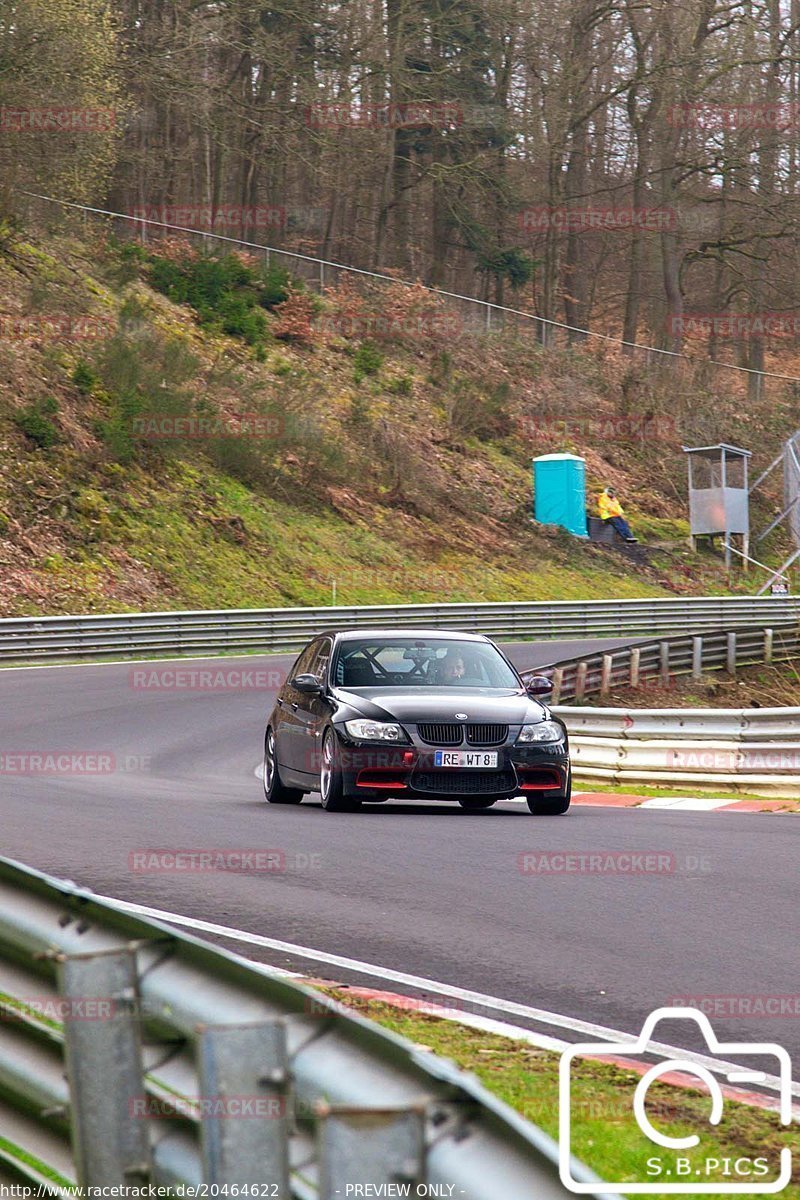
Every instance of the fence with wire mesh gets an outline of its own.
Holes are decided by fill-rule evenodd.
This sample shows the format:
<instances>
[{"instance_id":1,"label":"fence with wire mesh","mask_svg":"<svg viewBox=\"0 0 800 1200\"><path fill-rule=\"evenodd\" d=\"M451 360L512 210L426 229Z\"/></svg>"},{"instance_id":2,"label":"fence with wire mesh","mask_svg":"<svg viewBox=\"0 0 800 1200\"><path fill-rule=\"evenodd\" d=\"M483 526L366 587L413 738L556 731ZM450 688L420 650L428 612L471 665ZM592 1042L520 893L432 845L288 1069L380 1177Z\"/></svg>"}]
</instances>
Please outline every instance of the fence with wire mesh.
<instances>
[{"instance_id":1,"label":"fence with wire mesh","mask_svg":"<svg viewBox=\"0 0 800 1200\"><path fill-rule=\"evenodd\" d=\"M724 395L747 393L751 399L761 397L767 388L772 398L800 395L800 378L777 371L757 371L741 365L694 354L629 341L599 329L583 329L545 317L540 314L435 287L426 288L449 311L458 315L459 328L466 334L512 333L553 350L581 344L626 354L634 365L647 369L649 381L655 385L660 375L688 392L694 389L718 390ZM58 211L80 215L85 222L102 223L121 239L138 239L146 245L174 235L193 240L206 251L231 250L262 257L266 265L282 267L309 288L321 294L340 285L346 278L364 288L378 288L390 285L415 286L411 281L399 279L397 275L374 271L219 232L212 227L197 228L136 213L124 213L74 203L36 193L23 192L40 217Z\"/></svg>"}]
</instances>

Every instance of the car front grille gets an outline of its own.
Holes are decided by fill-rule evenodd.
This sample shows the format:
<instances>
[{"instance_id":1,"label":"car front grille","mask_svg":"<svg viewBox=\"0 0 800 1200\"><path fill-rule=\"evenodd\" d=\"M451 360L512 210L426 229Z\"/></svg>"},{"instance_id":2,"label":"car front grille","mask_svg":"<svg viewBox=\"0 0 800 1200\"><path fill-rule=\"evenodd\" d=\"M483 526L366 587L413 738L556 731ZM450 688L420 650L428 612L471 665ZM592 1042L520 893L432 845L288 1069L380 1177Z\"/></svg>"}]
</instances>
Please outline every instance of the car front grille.
<instances>
[{"instance_id":1,"label":"car front grille","mask_svg":"<svg viewBox=\"0 0 800 1200\"><path fill-rule=\"evenodd\" d=\"M419 723L416 728L422 742L440 747L461 745L464 735L469 745L483 747L501 745L508 739L509 725L488 723L472 723L464 725L452 723Z\"/></svg>"},{"instance_id":2,"label":"car front grille","mask_svg":"<svg viewBox=\"0 0 800 1200\"><path fill-rule=\"evenodd\" d=\"M516 786L515 774L510 771L483 771L470 769L466 770L420 771L413 774L410 785L417 790L434 793L457 795L506 793L514 790Z\"/></svg>"},{"instance_id":3,"label":"car front grille","mask_svg":"<svg viewBox=\"0 0 800 1200\"><path fill-rule=\"evenodd\" d=\"M421 740L429 744L439 746L456 746L462 744L462 726L458 724L444 723L423 723L417 725L417 731Z\"/></svg>"},{"instance_id":4,"label":"car front grille","mask_svg":"<svg viewBox=\"0 0 800 1200\"><path fill-rule=\"evenodd\" d=\"M467 742L471 745L478 746L488 746L501 745L507 740L510 726L502 724L476 724L467 724L466 729Z\"/></svg>"}]
</instances>

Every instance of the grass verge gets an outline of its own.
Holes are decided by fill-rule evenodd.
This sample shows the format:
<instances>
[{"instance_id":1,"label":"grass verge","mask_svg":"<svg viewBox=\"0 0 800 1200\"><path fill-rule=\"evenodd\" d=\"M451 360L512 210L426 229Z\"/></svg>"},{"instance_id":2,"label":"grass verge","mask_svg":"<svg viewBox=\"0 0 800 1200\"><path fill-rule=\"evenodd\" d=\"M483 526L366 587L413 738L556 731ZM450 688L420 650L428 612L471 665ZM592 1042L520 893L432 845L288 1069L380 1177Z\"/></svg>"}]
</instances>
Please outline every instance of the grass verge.
<instances>
[{"instance_id":1,"label":"grass verge","mask_svg":"<svg viewBox=\"0 0 800 1200\"><path fill-rule=\"evenodd\" d=\"M743 791L735 793L723 790L718 791L695 788L672 788L637 785L613 785L576 778L576 793L603 793L639 796L643 799L652 798L685 798L724 799L732 802L744 800L764 803L766 811L771 811L766 808L770 798ZM780 800L786 811L800 811L800 801L785 797L775 796L774 799Z\"/></svg>"}]
</instances>

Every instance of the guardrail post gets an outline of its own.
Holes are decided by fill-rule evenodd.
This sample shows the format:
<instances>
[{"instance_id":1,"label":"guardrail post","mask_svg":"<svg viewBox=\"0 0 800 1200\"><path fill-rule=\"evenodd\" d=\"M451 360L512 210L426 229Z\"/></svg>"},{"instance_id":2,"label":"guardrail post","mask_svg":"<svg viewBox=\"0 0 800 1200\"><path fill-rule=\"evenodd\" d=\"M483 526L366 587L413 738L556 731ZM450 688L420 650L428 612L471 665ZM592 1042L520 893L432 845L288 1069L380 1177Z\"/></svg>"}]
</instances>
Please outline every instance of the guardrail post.
<instances>
[{"instance_id":1,"label":"guardrail post","mask_svg":"<svg viewBox=\"0 0 800 1200\"><path fill-rule=\"evenodd\" d=\"M670 654L670 646L668 642L661 642L659 648L659 656L660 666L659 670L660 682L663 687L668 687L670 678L669 662Z\"/></svg>"},{"instance_id":2,"label":"guardrail post","mask_svg":"<svg viewBox=\"0 0 800 1200\"><path fill-rule=\"evenodd\" d=\"M339 1200L354 1193L354 1186L372 1184L372 1194L397 1192L397 1184L407 1185L409 1195L417 1195L417 1186L426 1182L424 1130L424 1113L423 1109L359 1108L329 1107L323 1103L318 1106L319 1121L318 1128L320 1172L319 1200Z\"/></svg>"},{"instance_id":3,"label":"guardrail post","mask_svg":"<svg viewBox=\"0 0 800 1200\"><path fill-rule=\"evenodd\" d=\"M703 641L703 636L694 636L692 639L692 665L691 672L693 680L697 681L701 679L702 675Z\"/></svg>"},{"instance_id":4,"label":"guardrail post","mask_svg":"<svg viewBox=\"0 0 800 1200\"><path fill-rule=\"evenodd\" d=\"M563 683L564 667L555 667L552 679L552 691L550 699L550 703L554 704L558 704L560 700Z\"/></svg>"},{"instance_id":5,"label":"guardrail post","mask_svg":"<svg viewBox=\"0 0 800 1200\"><path fill-rule=\"evenodd\" d=\"M285 1024L279 1020L245 1025L205 1026L199 1030L198 1067L201 1101L208 1106L201 1124L201 1137L204 1183L242 1186L256 1182L270 1184L269 1195L281 1200L290 1200L287 1112L288 1065Z\"/></svg>"},{"instance_id":6,"label":"guardrail post","mask_svg":"<svg viewBox=\"0 0 800 1200\"><path fill-rule=\"evenodd\" d=\"M764 638L763 659L765 664L771 665L773 661L774 631L770 628L764 629Z\"/></svg>"},{"instance_id":7,"label":"guardrail post","mask_svg":"<svg viewBox=\"0 0 800 1200\"><path fill-rule=\"evenodd\" d=\"M600 690L601 697L607 694L610 689L613 660L612 654L603 654L602 659Z\"/></svg>"},{"instance_id":8,"label":"guardrail post","mask_svg":"<svg viewBox=\"0 0 800 1200\"><path fill-rule=\"evenodd\" d=\"M588 665L587 661L580 661L577 665L575 683L575 700L583 700L586 690L586 684Z\"/></svg>"},{"instance_id":9,"label":"guardrail post","mask_svg":"<svg viewBox=\"0 0 800 1200\"><path fill-rule=\"evenodd\" d=\"M630 653L630 686L638 689L640 680L640 672L641 650L639 647L633 647Z\"/></svg>"},{"instance_id":10,"label":"guardrail post","mask_svg":"<svg viewBox=\"0 0 800 1200\"><path fill-rule=\"evenodd\" d=\"M736 675L737 665L736 653L737 645L737 636L735 631L728 631L726 640L727 644L726 663L726 669L732 675Z\"/></svg>"},{"instance_id":11,"label":"guardrail post","mask_svg":"<svg viewBox=\"0 0 800 1200\"><path fill-rule=\"evenodd\" d=\"M71 1131L77 1180L81 1187L139 1185L148 1182L151 1166L149 1131L144 1093L142 1056L137 999L138 993L135 953L128 949L63 957L58 960L59 987L65 1001L64 1034L67 1079L70 1093ZM136 1107L144 1103L144 1112Z\"/></svg>"}]
</instances>

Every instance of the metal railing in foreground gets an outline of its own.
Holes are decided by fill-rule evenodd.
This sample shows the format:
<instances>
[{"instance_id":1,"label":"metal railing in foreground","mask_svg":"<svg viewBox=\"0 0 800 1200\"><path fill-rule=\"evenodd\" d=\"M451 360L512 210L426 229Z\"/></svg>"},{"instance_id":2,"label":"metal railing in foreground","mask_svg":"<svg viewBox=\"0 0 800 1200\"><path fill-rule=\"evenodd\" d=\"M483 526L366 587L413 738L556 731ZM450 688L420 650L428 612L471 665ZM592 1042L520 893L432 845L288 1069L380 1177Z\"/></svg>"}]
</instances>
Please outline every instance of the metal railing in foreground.
<instances>
[{"instance_id":1,"label":"metal railing in foreground","mask_svg":"<svg viewBox=\"0 0 800 1200\"><path fill-rule=\"evenodd\" d=\"M403 626L445 628L481 632L500 639L559 639L684 633L736 628L747 624L765 626L800 619L800 597L672 597L645 599L458 604L427 604L193 611L12 618L0 619L0 662L32 662L151 655L195 655L299 650L313 636L325 629L347 627Z\"/></svg>"},{"instance_id":2,"label":"metal railing in foreground","mask_svg":"<svg viewBox=\"0 0 800 1200\"><path fill-rule=\"evenodd\" d=\"M407 1183L411 1194L451 1195L469 1200L524 1200L568 1196L559 1180L556 1144L452 1064L344 1009L328 998L173 929L125 914L76 886L0 858L0 1171L34 1184L61 1186L209 1185L206 1195L237 1195L231 1188L259 1187L249 1195L326 1200L357 1194L351 1185L393 1185L384 1195ZM587 1183L595 1177L577 1165Z\"/></svg>"}]
</instances>

